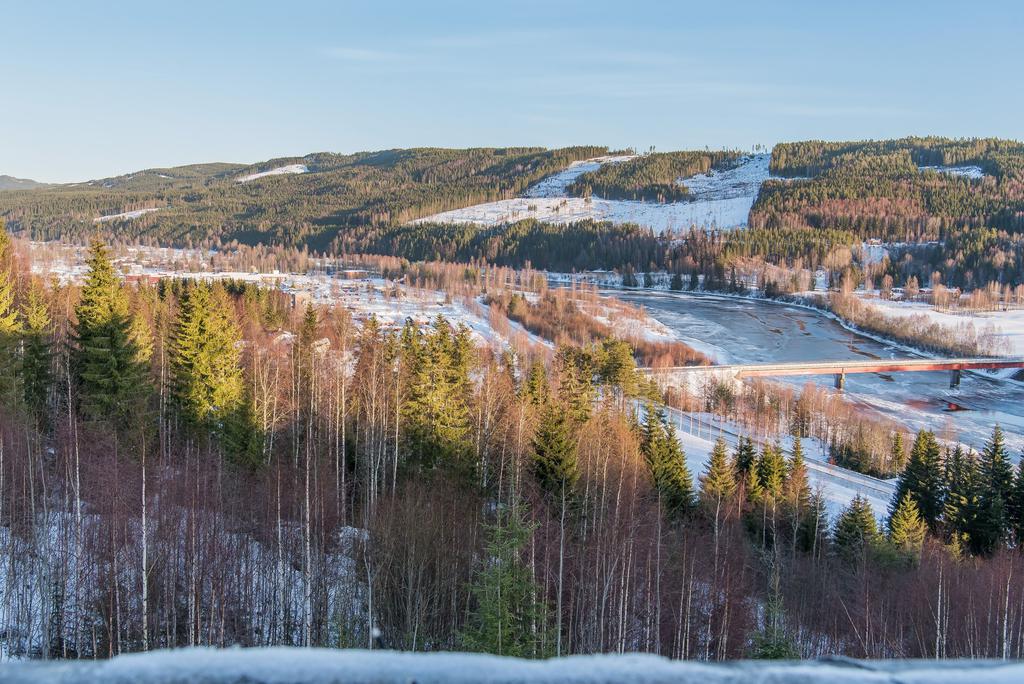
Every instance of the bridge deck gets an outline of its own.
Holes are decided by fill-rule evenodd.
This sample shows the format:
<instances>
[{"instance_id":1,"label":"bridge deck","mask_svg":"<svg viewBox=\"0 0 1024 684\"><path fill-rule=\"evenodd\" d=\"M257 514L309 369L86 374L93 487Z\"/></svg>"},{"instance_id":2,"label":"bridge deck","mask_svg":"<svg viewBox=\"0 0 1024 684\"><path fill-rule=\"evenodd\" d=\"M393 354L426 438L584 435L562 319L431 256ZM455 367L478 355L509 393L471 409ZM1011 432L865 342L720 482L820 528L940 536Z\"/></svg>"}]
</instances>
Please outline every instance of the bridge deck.
<instances>
[{"instance_id":1,"label":"bridge deck","mask_svg":"<svg viewBox=\"0 0 1024 684\"><path fill-rule=\"evenodd\" d=\"M738 377L781 376L898 372L953 371L984 369L1024 368L1024 357L1005 357L999 358L917 359L894 359L850 360L732 365L671 367L658 369L642 368L642 371L653 375L687 373L721 372L733 374Z\"/></svg>"}]
</instances>

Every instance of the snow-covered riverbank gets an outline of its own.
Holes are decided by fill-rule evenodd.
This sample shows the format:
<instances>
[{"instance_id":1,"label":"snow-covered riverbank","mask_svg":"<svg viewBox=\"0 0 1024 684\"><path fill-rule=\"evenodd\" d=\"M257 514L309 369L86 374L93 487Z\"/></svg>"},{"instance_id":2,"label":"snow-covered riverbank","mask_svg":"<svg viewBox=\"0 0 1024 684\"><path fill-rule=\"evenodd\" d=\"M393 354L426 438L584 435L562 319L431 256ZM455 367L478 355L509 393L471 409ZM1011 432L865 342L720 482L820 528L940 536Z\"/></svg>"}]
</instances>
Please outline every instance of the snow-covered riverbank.
<instances>
[{"instance_id":1,"label":"snow-covered riverbank","mask_svg":"<svg viewBox=\"0 0 1024 684\"><path fill-rule=\"evenodd\" d=\"M845 658L798 662L745 661L724 663L673 660L650 654L603 654L536 660L526 660L482 654L448 652L428 653L276 647L247 649L195 648L124 655L104 661L54 661L4 665L0 670L0 678L12 684L44 681L71 684L90 682L168 684L191 682L222 684L245 682L252 684L322 684L346 682L403 683L519 683L738 684L897 684L1016 684L1024 679L1024 664L1012 661L960 660L859 661Z\"/></svg>"}]
</instances>

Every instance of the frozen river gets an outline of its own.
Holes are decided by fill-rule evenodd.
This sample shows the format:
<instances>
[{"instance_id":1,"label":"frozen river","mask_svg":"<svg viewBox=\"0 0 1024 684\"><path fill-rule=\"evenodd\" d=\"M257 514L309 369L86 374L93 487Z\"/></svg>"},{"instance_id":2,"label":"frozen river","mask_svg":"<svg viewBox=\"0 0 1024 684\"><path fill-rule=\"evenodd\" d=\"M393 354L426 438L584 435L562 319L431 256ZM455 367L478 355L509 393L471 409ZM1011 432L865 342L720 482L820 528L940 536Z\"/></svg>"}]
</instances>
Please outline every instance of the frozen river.
<instances>
[{"instance_id":1,"label":"frozen river","mask_svg":"<svg viewBox=\"0 0 1024 684\"><path fill-rule=\"evenodd\" d=\"M747 363L825 360L904 358L911 355L904 350L849 331L828 317L808 309L771 302L699 294L611 290L603 293L646 308L650 315L720 363ZM974 373L965 373L959 389L950 389L948 371L886 374L853 374L846 377L846 394L850 400L875 410L916 430L923 427L939 432L952 430L963 443L981 449L996 421L1002 425L1016 460L1024 446L1024 383L987 378ZM779 379L801 386L809 381L832 388L832 375Z\"/></svg>"}]
</instances>

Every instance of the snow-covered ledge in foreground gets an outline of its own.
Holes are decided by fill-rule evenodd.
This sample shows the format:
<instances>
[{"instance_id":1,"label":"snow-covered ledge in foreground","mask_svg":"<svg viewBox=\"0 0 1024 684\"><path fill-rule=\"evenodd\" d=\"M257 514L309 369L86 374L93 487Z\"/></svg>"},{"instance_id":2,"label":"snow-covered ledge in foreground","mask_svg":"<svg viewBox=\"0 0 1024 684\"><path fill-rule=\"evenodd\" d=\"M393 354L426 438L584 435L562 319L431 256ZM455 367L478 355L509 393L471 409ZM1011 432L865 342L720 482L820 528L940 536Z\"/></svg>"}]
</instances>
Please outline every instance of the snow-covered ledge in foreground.
<instances>
[{"instance_id":1,"label":"snow-covered ledge in foreground","mask_svg":"<svg viewBox=\"0 0 1024 684\"><path fill-rule=\"evenodd\" d=\"M0 680L12 683L47 681L64 683L95 682L162 684L187 682L259 684L357 682L469 683L474 682L601 682L701 684L763 684L783 682L798 684L858 684L862 683L941 684L1009 684L1024 681L1024 663L995 661L859 661L843 659L795 662L743 662L715 664L670 660L652 655L633 654L577 656L540 661L531 661L467 653L405 653L380 651L279 648L227 649L197 648L126 655L103 661L60 661L17 663L0 666Z\"/></svg>"}]
</instances>

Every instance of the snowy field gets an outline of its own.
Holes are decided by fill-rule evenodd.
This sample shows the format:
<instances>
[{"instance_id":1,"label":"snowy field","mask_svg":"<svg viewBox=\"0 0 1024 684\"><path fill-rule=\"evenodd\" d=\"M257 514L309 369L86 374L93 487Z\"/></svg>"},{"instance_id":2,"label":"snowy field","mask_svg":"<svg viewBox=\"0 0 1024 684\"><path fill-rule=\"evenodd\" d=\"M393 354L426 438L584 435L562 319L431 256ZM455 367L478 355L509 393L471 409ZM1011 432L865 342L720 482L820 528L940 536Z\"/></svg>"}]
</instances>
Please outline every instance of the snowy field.
<instances>
[{"instance_id":1,"label":"snowy field","mask_svg":"<svg viewBox=\"0 0 1024 684\"><path fill-rule=\"evenodd\" d=\"M973 165L953 166L918 166L919 170L924 171L929 170L956 176L972 179L979 179L983 178L985 174L981 168Z\"/></svg>"},{"instance_id":2,"label":"snowy field","mask_svg":"<svg viewBox=\"0 0 1024 684\"><path fill-rule=\"evenodd\" d=\"M287 683L322 684L347 682L402 683L516 683L733 684L1015 684L1024 681L1024 664L1017 662L974 660L861 661L841 658L805 662L751 661L712 663L673 660L650 654L609 654L566 657L535 661L489 655L450 652L421 653L276 647L253 649L228 649L194 648L119 656L105 661L35 662L4 665L0 671L0 679L11 684L46 681L73 684L92 682L163 684L194 682L213 684L282 684Z\"/></svg>"},{"instance_id":3,"label":"snowy field","mask_svg":"<svg viewBox=\"0 0 1024 684\"><path fill-rule=\"evenodd\" d=\"M1005 311L975 312L971 311L955 312L937 310L927 303L874 299L866 299L865 301L880 309L887 315L897 317L908 317L918 315L925 315L932 321L953 330L970 322L979 331L989 332L996 340L999 350L1003 355L1014 356L1024 356L1024 309L1010 309Z\"/></svg>"},{"instance_id":4,"label":"snowy field","mask_svg":"<svg viewBox=\"0 0 1024 684\"><path fill-rule=\"evenodd\" d=\"M616 223L635 223L661 232L686 229L694 225L707 227L730 228L746 226L750 209L762 182L768 177L769 154L747 156L733 169L696 175L680 181L690 189L694 197L692 201L664 203L569 197L565 189L582 173L595 170L603 163L619 163L629 157L603 157L572 164L568 168L541 181L525 192L523 197L486 203L433 215L414 222L469 223L494 226L530 218L555 223L570 223L586 219Z\"/></svg>"},{"instance_id":5,"label":"snowy field","mask_svg":"<svg viewBox=\"0 0 1024 684\"><path fill-rule=\"evenodd\" d=\"M101 216L93 219L93 223L100 223L118 220L129 220L138 218L148 213L159 211L161 208L145 208L121 213Z\"/></svg>"},{"instance_id":6,"label":"snowy field","mask_svg":"<svg viewBox=\"0 0 1024 684\"><path fill-rule=\"evenodd\" d=\"M293 164L275 168L267 171L242 176L237 178L236 182L241 183L245 183L262 178L276 175L308 173L308 166L301 164Z\"/></svg>"}]
</instances>

